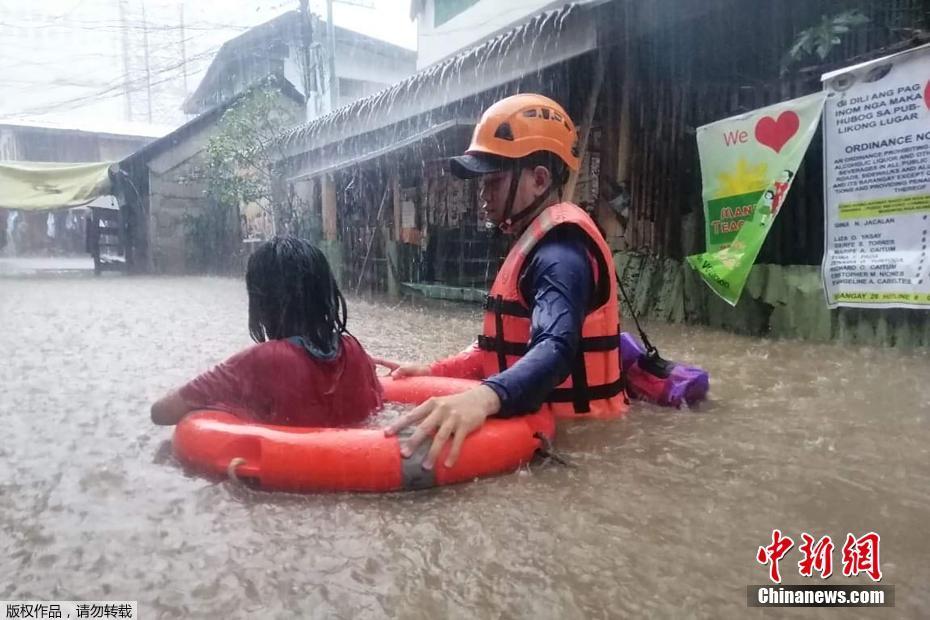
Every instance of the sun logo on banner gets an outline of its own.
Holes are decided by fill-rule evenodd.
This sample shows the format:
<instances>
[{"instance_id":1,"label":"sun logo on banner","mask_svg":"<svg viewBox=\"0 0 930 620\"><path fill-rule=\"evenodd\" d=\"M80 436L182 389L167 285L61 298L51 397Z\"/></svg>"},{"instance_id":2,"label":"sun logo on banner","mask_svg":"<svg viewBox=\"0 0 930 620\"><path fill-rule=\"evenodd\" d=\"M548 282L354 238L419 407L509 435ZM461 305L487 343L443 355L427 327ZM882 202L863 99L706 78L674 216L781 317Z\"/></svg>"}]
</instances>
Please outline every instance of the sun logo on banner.
<instances>
[{"instance_id":1,"label":"sun logo on banner","mask_svg":"<svg viewBox=\"0 0 930 620\"><path fill-rule=\"evenodd\" d=\"M737 162L735 170L728 172L722 172L717 175L717 191L715 197L719 198L750 193L764 190L768 184L767 174L768 166L765 162L755 165L749 164L745 158L740 158Z\"/></svg>"}]
</instances>

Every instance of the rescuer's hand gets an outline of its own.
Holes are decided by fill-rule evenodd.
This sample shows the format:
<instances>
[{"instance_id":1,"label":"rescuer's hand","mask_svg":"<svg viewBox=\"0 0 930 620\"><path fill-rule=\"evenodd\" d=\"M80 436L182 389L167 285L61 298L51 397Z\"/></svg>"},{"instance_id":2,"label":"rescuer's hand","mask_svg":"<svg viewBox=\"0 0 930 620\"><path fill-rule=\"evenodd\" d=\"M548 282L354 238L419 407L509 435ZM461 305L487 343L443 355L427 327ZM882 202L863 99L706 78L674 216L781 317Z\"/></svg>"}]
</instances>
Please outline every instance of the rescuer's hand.
<instances>
[{"instance_id":1,"label":"rescuer's hand","mask_svg":"<svg viewBox=\"0 0 930 620\"><path fill-rule=\"evenodd\" d=\"M390 376L397 379L406 377L430 375L431 374L429 365L397 364L391 370ZM391 367L384 364L384 365L390 368Z\"/></svg>"},{"instance_id":2,"label":"rescuer's hand","mask_svg":"<svg viewBox=\"0 0 930 620\"><path fill-rule=\"evenodd\" d=\"M373 364L377 366L381 366L386 368L392 372L397 369L401 365L399 363L381 358L369 355L369 358Z\"/></svg>"},{"instance_id":3,"label":"rescuer's hand","mask_svg":"<svg viewBox=\"0 0 930 620\"><path fill-rule=\"evenodd\" d=\"M492 389L483 384L465 392L448 396L431 398L420 405L385 429L385 434L391 436L410 425L419 423L412 436L401 444L401 455L406 458L410 456L422 442L430 436L434 435L429 453L422 463L424 468L431 469L448 441L452 439L451 447L444 461L445 467L452 467L458 459L463 442L468 435L482 426L488 416L498 412L501 406L500 399Z\"/></svg>"},{"instance_id":4,"label":"rescuer's hand","mask_svg":"<svg viewBox=\"0 0 930 620\"><path fill-rule=\"evenodd\" d=\"M402 364L394 361L372 356L369 357L373 364L386 368L390 371L388 375L395 378L430 375L430 367L427 365Z\"/></svg>"}]
</instances>

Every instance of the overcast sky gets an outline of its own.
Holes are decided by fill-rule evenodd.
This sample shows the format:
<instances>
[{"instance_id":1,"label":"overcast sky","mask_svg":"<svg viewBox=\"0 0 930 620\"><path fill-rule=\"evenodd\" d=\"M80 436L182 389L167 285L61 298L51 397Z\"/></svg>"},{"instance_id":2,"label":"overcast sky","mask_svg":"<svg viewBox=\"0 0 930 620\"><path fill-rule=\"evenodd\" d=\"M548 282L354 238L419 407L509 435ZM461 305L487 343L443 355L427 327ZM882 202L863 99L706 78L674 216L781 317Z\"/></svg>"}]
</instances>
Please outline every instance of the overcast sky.
<instances>
[{"instance_id":1,"label":"overcast sky","mask_svg":"<svg viewBox=\"0 0 930 620\"><path fill-rule=\"evenodd\" d=\"M409 19L410 0L334 0L334 15L336 24L413 49L416 49L416 24ZM188 15L211 15L215 22L242 25L256 25L285 11L299 8L299 0L143 0L153 14L158 14L157 5L169 5L184 4ZM17 16L52 15L65 23L72 19L86 18L92 5L98 4L100 0L0 0L0 20L6 22L15 21ZM309 0L312 12L325 17L326 13L326 0ZM116 5L119 0L110 0L110 5ZM130 4L134 4L140 0L131 0Z\"/></svg>"},{"instance_id":2,"label":"overcast sky","mask_svg":"<svg viewBox=\"0 0 930 620\"><path fill-rule=\"evenodd\" d=\"M372 10L339 2L334 2L334 21L338 25L412 49L416 49L416 22L409 19L410 0L366 0L375 6ZM311 0L311 10L325 17L326 9L324 0ZM287 5L279 0L278 4Z\"/></svg>"},{"instance_id":3,"label":"overcast sky","mask_svg":"<svg viewBox=\"0 0 930 620\"><path fill-rule=\"evenodd\" d=\"M0 84L0 117L123 117L127 104L123 86L129 74L132 119L137 121L147 107L142 101L148 84L155 84L151 99L157 104L152 122L176 124L184 119L179 110L180 102L194 89L222 43L252 27L299 7L299 0L0 0ZM410 0L334 0L334 20L337 25L411 49L417 49L416 23L409 19ZM326 18L326 0L310 0L311 11Z\"/></svg>"}]
</instances>

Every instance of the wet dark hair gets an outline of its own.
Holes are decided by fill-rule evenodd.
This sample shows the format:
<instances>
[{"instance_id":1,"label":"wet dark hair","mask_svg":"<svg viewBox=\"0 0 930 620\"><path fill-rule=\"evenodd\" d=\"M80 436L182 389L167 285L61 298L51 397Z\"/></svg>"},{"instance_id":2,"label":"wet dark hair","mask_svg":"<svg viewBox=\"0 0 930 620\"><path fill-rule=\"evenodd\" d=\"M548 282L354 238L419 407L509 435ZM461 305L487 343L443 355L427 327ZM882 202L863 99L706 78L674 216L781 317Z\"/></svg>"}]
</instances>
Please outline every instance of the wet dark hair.
<instances>
[{"instance_id":1,"label":"wet dark hair","mask_svg":"<svg viewBox=\"0 0 930 620\"><path fill-rule=\"evenodd\" d=\"M301 336L322 353L331 353L337 350L340 334L346 333L347 310L345 300L338 287L326 258L319 249L306 240L290 237L276 237L259 245L248 261L246 283L249 299L249 332L255 342Z\"/></svg>"},{"instance_id":2,"label":"wet dark hair","mask_svg":"<svg viewBox=\"0 0 930 620\"><path fill-rule=\"evenodd\" d=\"M531 170L538 166L543 166L549 170L552 180L552 191L559 192L567 182L569 177L569 171L568 167L558 155L547 151L537 151L527 156L520 159L520 164L522 168Z\"/></svg>"}]
</instances>

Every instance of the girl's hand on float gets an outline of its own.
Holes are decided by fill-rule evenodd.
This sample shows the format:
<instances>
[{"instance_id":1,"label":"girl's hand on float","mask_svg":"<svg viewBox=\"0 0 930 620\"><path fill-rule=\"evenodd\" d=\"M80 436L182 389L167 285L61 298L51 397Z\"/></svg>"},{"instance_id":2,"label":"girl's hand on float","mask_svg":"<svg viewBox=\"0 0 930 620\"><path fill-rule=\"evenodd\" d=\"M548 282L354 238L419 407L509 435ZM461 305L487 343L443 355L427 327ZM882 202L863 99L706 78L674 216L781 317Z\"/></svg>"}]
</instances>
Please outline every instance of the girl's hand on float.
<instances>
[{"instance_id":1,"label":"girl's hand on float","mask_svg":"<svg viewBox=\"0 0 930 620\"><path fill-rule=\"evenodd\" d=\"M401 453L404 458L408 458L427 437L434 435L430 449L422 464L424 469L431 469L446 443L452 438L452 444L444 463L445 467L453 467L459 456L464 439L471 433L481 427L487 417L499 411L501 405L499 397L491 388L482 385L460 394L432 398L426 401L385 429L385 435L392 436L402 429L419 422L412 436L406 441L401 443Z\"/></svg>"}]
</instances>

